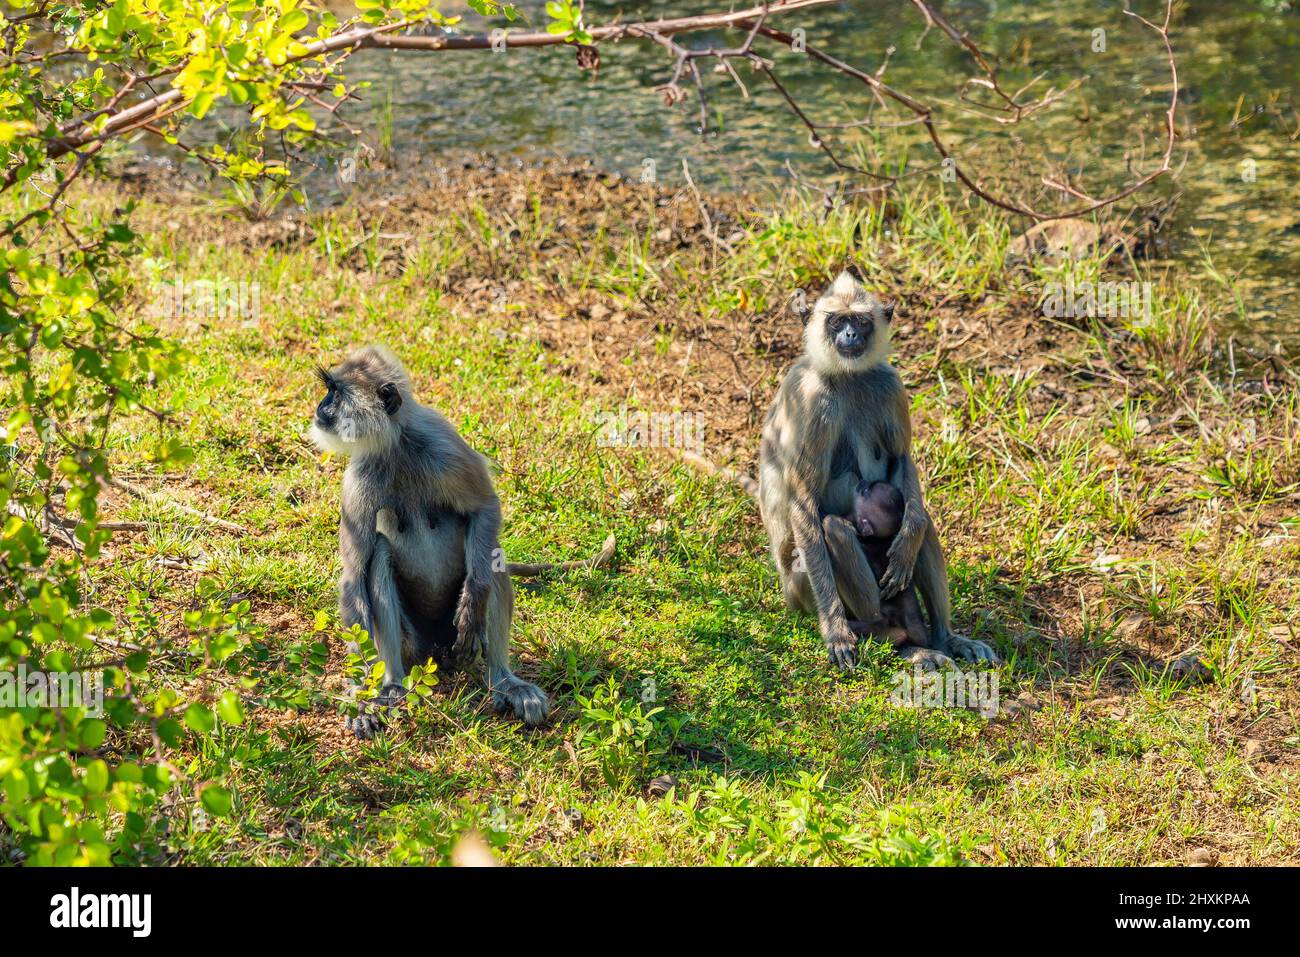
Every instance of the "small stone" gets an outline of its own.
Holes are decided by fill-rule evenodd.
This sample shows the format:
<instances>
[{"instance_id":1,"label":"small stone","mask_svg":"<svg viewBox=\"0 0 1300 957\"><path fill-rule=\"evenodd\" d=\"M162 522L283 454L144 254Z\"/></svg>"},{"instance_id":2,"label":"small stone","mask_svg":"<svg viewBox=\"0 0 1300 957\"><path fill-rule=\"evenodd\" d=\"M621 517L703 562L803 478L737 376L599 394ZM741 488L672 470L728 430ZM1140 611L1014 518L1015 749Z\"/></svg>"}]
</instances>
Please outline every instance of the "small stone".
<instances>
[{"instance_id":1,"label":"small stone","mask_svg":"<svg viewBox=\"0 0 1300 957\"><path fill-rule=\"evenodd\" d=\"M1208 848L1201 847L1193 849L1188 856L1188 864L1192 867L1211 867L1217 864L1219 857L1218 853Z\"/></svg>"},{"instance_id":2,"label":"small stone","mask_svg":"<svg viewBox=\"0 0 1300 957\"><path fill-rule=\"evenodd\" d=\"M1146 628L1148 620L1144 615L1132 613L1123 618L1116 626L1116 633L1123 639L1130 642L1138 639Z\"/></svg>"},{"instance_id":3,"label":"small stone","mask_svg":"<svg viewBox=\"0 0 1300 957\"><path fill-rule=\"evenodd\" d=\"M1196 653L1188 653L1173 661L1169 669L1175 679L1189 679L1191 683L1204 683L1213 680L1213 674Z\"/></svg>"},{"instance_id":4,"label":"small stone","mask_svg":"<svg viewBox=\"0 0 1300 957\"><path fill-rule=\"evenodd\" d=\"M665 774L654 778L649 783L647 787L647 793L652 797L660 797L665 795L678 786L678 782L674 776L670 774Z\"/></svg>"}]
</instances>

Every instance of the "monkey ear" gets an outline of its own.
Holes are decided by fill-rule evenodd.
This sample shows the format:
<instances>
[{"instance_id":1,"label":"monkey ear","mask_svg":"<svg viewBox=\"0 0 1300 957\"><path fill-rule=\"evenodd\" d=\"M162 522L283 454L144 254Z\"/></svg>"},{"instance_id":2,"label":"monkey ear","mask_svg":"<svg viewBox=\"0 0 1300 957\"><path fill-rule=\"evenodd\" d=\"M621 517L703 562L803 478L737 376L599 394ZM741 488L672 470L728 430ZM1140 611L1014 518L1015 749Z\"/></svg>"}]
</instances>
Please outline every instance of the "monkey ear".
<instances>
[{"instance_id":1,"label":"monkey ear","mask_svg":"<svg viewBox=\"0 0 1300 957\"><path fill-rule=\"evenodd\" d=\"M896 303L892 302L881 305L885 322L892 322L894 314Z\"/></svg>"},{"instance_id":2,"label":"monkey ear","mask_svg":"<svg viewBox=\"0 0 1300 957\"><path fill-rule=\"evenodd\" d=\"M812 309L807 297L803 290L799 289L791 299L790 308L795 317L802 321L806 321L811 313Z\"/></svg>"},{"instance_id":3,"label":"monkey ear","mask_svg":"<svg viewBox=\"0 0 1300 957\"><path fill-rule=\"evenodd\" d=\"M402 396L394 383L390 382L381 386L377 392L384 405L385 413L391 416L396 413L402 404Z\"/></svg>"}]
</instances>

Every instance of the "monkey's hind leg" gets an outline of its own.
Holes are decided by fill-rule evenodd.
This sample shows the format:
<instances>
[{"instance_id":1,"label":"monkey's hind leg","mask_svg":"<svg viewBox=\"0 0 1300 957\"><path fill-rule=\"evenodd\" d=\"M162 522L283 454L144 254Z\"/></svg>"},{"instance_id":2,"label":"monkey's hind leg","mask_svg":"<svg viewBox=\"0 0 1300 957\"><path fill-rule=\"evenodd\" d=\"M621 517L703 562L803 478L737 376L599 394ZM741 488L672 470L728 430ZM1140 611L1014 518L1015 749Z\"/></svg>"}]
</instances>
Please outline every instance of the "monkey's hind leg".
<instances>
[{"instance_id":1,"label":"monkey's hind leg","mask_svg":"<svg viewBox=\"0 0 1300 957\"><path fill-rule=\"evenodd\" d=\"M799 569L797 550L783 556L781 548L773 548L773 559L780 580L784 602L789 610L814 615L816 610L809 579L805 571Z\"/></svg>"},{"instance_id":2,"label":"monkey's hind leg","mask_svg":"<svg viewBox=\"0 0 1300 957\"><path fill-rule=\"evenodd\" d=\"M842 517L833 515L823 518L823 531L834 574L837 590L849 616L861 622L875 622L881 617L879 588L851 523Z\"/></svg>"},{"instance_id":3,"label":"monkey's hind leg","mask_svg":"<svg viewBox=\"0 0 1300 957\"><path fill-rule=\"evenodd\" d=\"M485 682L494 707L499 713L510 709L526 726L537 726L545 721L549 712L549 699L539 687L516 676L509 667L510 628L513 616L513 589L508 572L493 573L486 617L487 648L486 660L483 664Z\"/></svg>"},{"instance_id":4,"label":"monkey's hind leg","mask_svg":"<svg viewBox=\"0 0 1300 957\"><path fill-rule=\"evenodd\" d=\"M392 548L387 538L380 534L377 540L368 571L367 586L371 615L371 636L385 668L384 681L377 699L359 704L358 715L347 719L347 726L358 738L369 739L379 732L385 723L385 713L401 702L405 695L405 671L402 659L402 631L403 615L400 598L394 578ZM353 654L359 653L361 649L354 643L347 649Z\"/></svg>"}]
</instances>

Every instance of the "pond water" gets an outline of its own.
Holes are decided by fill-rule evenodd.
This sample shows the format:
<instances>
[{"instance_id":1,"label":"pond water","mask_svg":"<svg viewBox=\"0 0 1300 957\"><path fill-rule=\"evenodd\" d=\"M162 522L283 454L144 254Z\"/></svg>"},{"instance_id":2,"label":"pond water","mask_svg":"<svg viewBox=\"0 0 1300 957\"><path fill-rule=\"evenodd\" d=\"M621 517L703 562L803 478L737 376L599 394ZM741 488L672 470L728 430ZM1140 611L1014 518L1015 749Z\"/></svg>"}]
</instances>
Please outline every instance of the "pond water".
<instances>
[{"instance_id":1,"label":"pond water","mask_svg":"<svg viewBox=\"0 0 1300 957\"><path fill-rule=\"evenodd\" d=\"M762 74L739 68L748 98L731 77L705 70L712 133L700 136L695 95L669 109L654 89L672 73L668 53L651 43L602 44L598 77L577 69L573 48L444 53L363 51L350 62L350 77L373 81L366 109L391 98L393 150L421 152L483 150L501 154L583 156L606 168L637 177L652 159L659 180L680 179L683 158L701 186L759 192L790 183L787 163L805 178L825 180L835 172ZM939 117L953 139L995 181L1029 158L1047 156L1094 196L1127 177L1126 162L1145 170L1157 163L1171 78L1159 38L1124 13L1120 0L1058 0L1052 3L967 0L936 5L998 62L1008 90L1044 72L1043 86L1088 77L1078 90L1052 110L1012 129L975 119L956 104L959 85L975 72L969 57L936 29L925 35L924 19L907 0L857 0L773 19L780 30L804 29L808 43L873 72L892 46L885 80L940 107ZM1196 0L1179 3L1172 31L1181 84L1177 179L1168 178L1142 195L1145 202L1180 194L1162 234L1159 254L1204 269L1207 255L1217 272L1236 281L1241 314L1222 319L1242 337L1300 354L1300 312L1293 284L1300 265L1300 164L1300 15L1284 0ZM871 101L865 89L794 51L760 39L757 50L775 61L777 74L800 104L819 121L853 121L865 116ZM724 10L727 2L615 3L587 0L588 22L603 23ZM938 158L913 129L890 133L889 156L907 156L920 184L945 189L934 166ZM684 36L685 45L738 41L738 32ZM535 30L545 26L543 2L518 3ZM1135 8L1156 21L1163 17L1163 2L1139 0ZM1035 184L1044 165L1037 164L1017 181ZM465 30L482 27L469 15Z\"/></svg>"}]
</instances>

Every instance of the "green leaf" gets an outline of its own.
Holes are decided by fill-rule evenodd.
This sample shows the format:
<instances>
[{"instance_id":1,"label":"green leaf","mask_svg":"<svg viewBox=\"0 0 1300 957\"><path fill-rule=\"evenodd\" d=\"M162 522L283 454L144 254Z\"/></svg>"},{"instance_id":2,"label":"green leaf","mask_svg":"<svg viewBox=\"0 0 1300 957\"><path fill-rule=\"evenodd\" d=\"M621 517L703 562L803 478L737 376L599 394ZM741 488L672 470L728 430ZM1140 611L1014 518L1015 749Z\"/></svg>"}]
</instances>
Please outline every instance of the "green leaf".
<instances>
[{"instance_id":1,"label":"green leaf","mask_svg":"<svg viewBox=\"0 0 1300 957\"><path fill-rule=\"evenodd\" d=\"M162 718L157 724L158 735L162 742L170 747L178 747L182 742L182 727L179 721L172 718Z\"/></svg>"},{"instance_id":2,"label":"green leaf","mask_svg":"<svg viewBox=\"0 0 1300 957\"><path fill-rule=\"evenodd\" d=\"M243 703L237 693L233 690L225 692L218 703L217 710L222 720L229 724L236 725L242 725L246 717Z\"/></svg>"},{"instance_id":3,"label":"green leaf","mask_svg":"<svg viewBox=\"0 0 1300 957\"><path fill-rule=\"evenodd\" d=\"M309 21L307 13L300 9L289 12L279 19L278 26L283 30L290 33L295 33L306 27Z\"/></svg>"},{"instance_id":4,"label":"green leaf","mask_svg":"<svg viewBox=\"0 0 1300 957\"><path fill-rule=\"evenodd\" d=\"M230 816L232 808L232 797L230 792L226 789L217 785L209 784L203 788L200 794L201 804L207 811L215 816L224 818Z\"/></svg>"},{"instance_id":5,"label":"green leaf","mask_svg":"<svg viewBox=\"0 0 1300 957\"><path fill-rule=\"evenodd\" d=\"M109 770L107 765L103 760L95 759L86 766L83 778L83 783L89 793L100 794L107 790L109 783Z\"/></svg>"},{"instance_id":6,"label":"green leaf","mask_svg":"<svg viewBox=\"0 0 1300 957\"><path fill-rule=\"evenodd\" d=\"M216 719L211 709L200 703L196 702L189 705L185 713L185 723L194 731L200 734L207 734L212 732L216 725Z\"/></svg>"},{"instance_id":7,"label":"green leaf","mask_svg":"<svg viewBox=\"0 0 1300 957\"><path fill-rule=\"evenodd\" d=\"M107 726L104 721L97 719L85 719L78 725L78 736L80 740L81 747L86 750L92 750L101 746L106 738L107 732Z\"/></svg>"},{"instance_id":8,"label":"green leaf","mask_svg":"<svg viewBox=\"0 0 1300 957\"><path fill-rule=\"evenodd\" d=\"M28 778L21 768L14 768L3 778L3 786L5 794L11 804L18 805L24 804L27 800L30 790Z\"/></svg>"}]
</instances>

